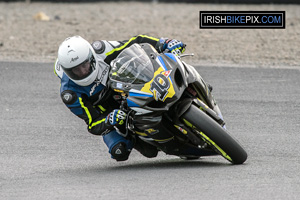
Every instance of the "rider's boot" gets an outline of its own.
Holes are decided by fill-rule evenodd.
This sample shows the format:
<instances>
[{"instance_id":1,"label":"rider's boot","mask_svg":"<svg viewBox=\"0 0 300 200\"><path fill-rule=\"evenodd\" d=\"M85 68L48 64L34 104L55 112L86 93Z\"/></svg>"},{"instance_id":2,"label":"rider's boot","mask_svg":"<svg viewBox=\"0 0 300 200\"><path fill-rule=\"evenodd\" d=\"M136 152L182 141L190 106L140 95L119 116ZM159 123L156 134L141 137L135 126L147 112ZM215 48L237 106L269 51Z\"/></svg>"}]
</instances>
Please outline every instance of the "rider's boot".
<instances>
[{"instance_id":1,"label":"rider's boot","mask_svg":"<svg viewBox=\"0 0 300 200\"><path fill-rule=\"evenodd\" d=\"M116 130L114 130L109 133L103 136L103 139L105 143L109 149L109 153L111 154L111 158L115 159L117 161L126 161L128 158L130 154L133 147L133 143L131 140L127 139L119 134Z\"/></svg>"}]
</instances>

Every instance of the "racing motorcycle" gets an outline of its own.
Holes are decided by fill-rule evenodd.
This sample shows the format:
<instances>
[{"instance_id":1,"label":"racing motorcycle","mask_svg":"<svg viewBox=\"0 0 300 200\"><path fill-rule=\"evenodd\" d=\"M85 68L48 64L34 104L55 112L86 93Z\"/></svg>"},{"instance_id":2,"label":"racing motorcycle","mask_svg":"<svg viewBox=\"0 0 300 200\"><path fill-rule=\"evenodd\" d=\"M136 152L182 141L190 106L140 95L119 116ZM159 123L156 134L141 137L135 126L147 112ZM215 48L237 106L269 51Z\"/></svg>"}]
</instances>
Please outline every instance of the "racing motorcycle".
<instances>
[{"instance_id":1,"label":"racing motorcycle","mask_svg":"<svg viewBox=\"0 0 300 200\"><path fill-rule=\"evenodd\" d=\"M171 155L175 155L185 159L195 159L204 156L221 155L233 164L241 164L245 162L247 158L247 154L243 147L230 135L226 129L224 121L218 106L215 101L211 93L212 88L206 83L195 69L176 56L171 53L163 53L159 54L151 45L144 43L142 44L135 44L122 51L115 60L111 62L111 66L109 86L115 91L119 93L122 98L120 109L128 113L126 119L126 132L124 136L138 137L144 141L156 147L167 154Z\"/></svg>"}]
</instances>

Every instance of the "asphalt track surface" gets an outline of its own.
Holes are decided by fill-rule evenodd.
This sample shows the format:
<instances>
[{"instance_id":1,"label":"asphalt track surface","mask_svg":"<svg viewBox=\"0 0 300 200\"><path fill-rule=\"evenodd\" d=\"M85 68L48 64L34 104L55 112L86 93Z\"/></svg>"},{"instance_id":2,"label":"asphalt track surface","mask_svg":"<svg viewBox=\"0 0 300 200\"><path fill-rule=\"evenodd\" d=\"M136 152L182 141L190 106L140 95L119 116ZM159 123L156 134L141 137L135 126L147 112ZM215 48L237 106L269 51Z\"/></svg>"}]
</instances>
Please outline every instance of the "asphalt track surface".
<instances>
[{"instance_id":1,"label":"asphalt track surface","mask_svg":"<svg viewBox=\"0 0 300 200\"><path fill-rule=\"evenodd\" d=\"M300 189L299 129L300 97L300 71L296 69L286 69L197 67L205 80L214 86L213 94L218 101L230 131L245 147L249 155L248 160L242 165L232 165L220 156L202 158L194 161L185 161L173 156L169 156L159 153L158 157L153 159L144 158L138 152L133 151L128 161L119 163L111 159L101 137L94 136L88 133L84 122L72 115L62 103L59 96L59 80L53 73L53 64L29 63L13 63L3 62L0 67L1 92L0 151L0 199L119 199L137 199L141 200L152 199L253 199L299 199Z\"/></svg>"}]
</instances>

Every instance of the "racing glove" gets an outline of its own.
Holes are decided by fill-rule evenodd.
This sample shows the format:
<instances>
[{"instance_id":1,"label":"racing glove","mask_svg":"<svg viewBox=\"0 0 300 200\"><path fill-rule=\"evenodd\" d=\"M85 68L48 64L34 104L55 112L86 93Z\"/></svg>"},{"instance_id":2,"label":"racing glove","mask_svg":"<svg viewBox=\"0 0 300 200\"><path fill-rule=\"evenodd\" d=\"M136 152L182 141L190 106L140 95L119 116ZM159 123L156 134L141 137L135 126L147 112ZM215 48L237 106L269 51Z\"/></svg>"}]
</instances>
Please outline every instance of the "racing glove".
<instances>
[{"instance_id":1,"label":"racing glove","mask_svg":"<svg viewBox=\"0 0 300 200\"><path fill-rule=\"evenodd\" d=\"M111 113L110 112L106 118L105 123L112 126L116 126L118 127L124 124L125 122L126 117L127 115L124 111L117 109L113 110Z\"/></svg>"},{"instance_id":2,"label":"racing glove","mask_svg":"<svg viewBox=\"0 0 300 200\"><path fill-rule=\"evenodd\" d=\"M180 41L175 39L160 39L160 43L162 43L163 44L161 48L162 52L167 50L168 51L172 53L177 56L178 56L185 51L185 46L187 46Z\"/></svg>"}]
</instances>

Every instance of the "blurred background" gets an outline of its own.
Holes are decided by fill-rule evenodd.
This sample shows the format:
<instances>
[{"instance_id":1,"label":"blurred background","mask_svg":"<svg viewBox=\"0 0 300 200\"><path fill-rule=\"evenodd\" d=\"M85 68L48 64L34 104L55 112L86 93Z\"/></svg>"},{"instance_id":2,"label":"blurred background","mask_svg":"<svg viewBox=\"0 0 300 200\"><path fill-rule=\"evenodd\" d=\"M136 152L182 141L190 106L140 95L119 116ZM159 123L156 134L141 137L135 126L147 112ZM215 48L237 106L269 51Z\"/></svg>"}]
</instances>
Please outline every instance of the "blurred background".
<instances>
[{"instance_id":1,"label":"blurred background","mask_svg":"<svg viewBox=\"0 0 300 200\"><path fill-rule=\"evenodd\" d=\"M300 0L183 0L179 1L171 0L147 0L134 1L90 0L86 1L78 0L51 0L35 0L9 1L0 1L0 60L6 61L46 62L51 63L55 61L59 44L68 36L79 35L91 42L95 40L126 40L138 34L146 34L158 38L162 37L173 38L180 40L187 44L187 53L195 53L194 57L187 58L187 62L195 65L214 66L234 66L285 67L292 68L300 66ZM286 11L286 29L199 29L199 11Z\"/></svg>"},{"instance_id":2,"label":"blurred background","mask_svg":"<svg viewBox=\"0 0 300 200\"><path fill-rule=\"evenodd\" d=\"M231 3L238 4L251 3L259 4L270 3L289 4L299 4L300 2L300 0L61 0L24 0L22 1L31 2L45 1L52 2L98 2L102 1L106 2L113 1L134 1L139 2L137 1L144 2L162 2L169 3L173 2L186 3ZM8 2L21 1L23 0L3 0L1 1Z\"/></svg>"},{"instance_id":3,"label":"blurred background","mask_svg":"<svg viewBox=\"0 0 300 200\"><path fill-rule=\"evenodd\" d=\"M300 2L300 0L24 0L22 1L30 2L40 2L44 1L53 2L97 2L104 1L102 2L117 1L130 1L151 2L164 2L168 3L172 2L191 3L232 3L236 4L253 3L257 4L270 3L293 4L299 4ZM23 0L2 0L6 2L8 2L21 1Z\"/></svg>"}]
</instances>

